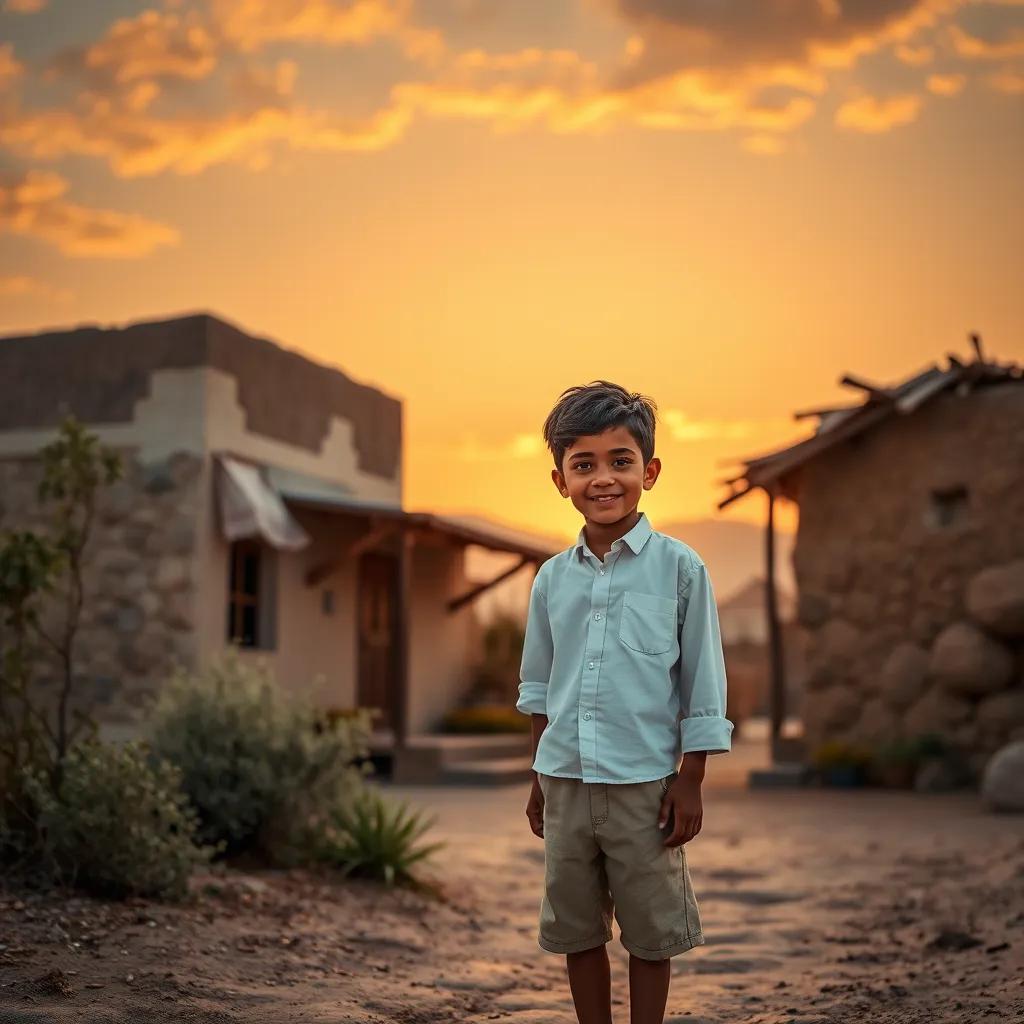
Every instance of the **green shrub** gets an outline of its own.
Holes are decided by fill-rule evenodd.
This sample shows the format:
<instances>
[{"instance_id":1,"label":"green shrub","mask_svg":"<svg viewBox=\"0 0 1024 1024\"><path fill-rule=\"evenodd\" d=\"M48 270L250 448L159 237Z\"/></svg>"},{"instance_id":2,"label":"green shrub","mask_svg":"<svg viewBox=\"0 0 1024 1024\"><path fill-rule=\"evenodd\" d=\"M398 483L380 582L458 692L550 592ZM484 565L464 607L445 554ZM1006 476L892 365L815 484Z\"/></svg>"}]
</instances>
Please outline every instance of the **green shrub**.
<instances>
[{"instance_id":1,"label":"green shrub","mask_svg":"<svg viewBox=\"0 0 1024 1024\"><path fill-rule=\"evenodd\" d=\"M448 733L529 733L531 729L531 720L513 707L501 705L482 705L473 707L453 709L442 720L441 731Z\"/></svg>"},{"instance_id":2,"label":"green shrub","mask_svg":"<svg viewBox=\"0 0 1024 1024\"><path fill-rule=\"evenodd\" d=\"M195 815L180 788L180 773L168 763L150 759L144 745L134 742L121 747L90 740L74 745L65 756L59 785L55 792L44 772L29 774L25 788L33 803L41 851L48 867L62 881L80 885L104 896L120 897L132 895L174 898L184 895L193 866L208 861L214 850L195 845Z\"/></svg>"},{"instance_id":3,"label":"green shrub","mask_svg":"<svg viewBox=\"0 0 1024 1024\"><path fill-rule=\"evenodd\" d=\"M824 770L832 768L863 768L871 761L871 751L864 746L840 740L830 740L822 743L815 749L812 755L812 763L819 769Z\"/></svg>"},{"instance_id":4,"label":"green shrub","mask_svg":"<svg viewBox=\"0 0 1024 1024\"><path fill-rule=\"evenodd\" d=\"M421 811L409 812L407 802L393 806L373 790L364 790L346 805L338 805L332 810L319 836L319 859L339 869L344 874L381 880L388 884L403 883L415 886L419 883L412 870L412 866L445 846L444 842L416 846L417 840L433 825L433 820L423 820Z\"/></svg>"},{"instance_id":5,"label":"green shrub","mask_svg":"<svg viewBox=\"0 0 1024 1024\"><path fill-rule=\"evenodd\" d=\"M265 664L245 665L237 651L231 648L203 674L177 670L163 690L151 728L152 749L181 769L184 790L199 814L199 835L206 842L221 842L229 854L252 850L280 864L299 861L321 808L335 806L362 785L370 724L368 712L339 718L331 725L305 701L281 692Z\"/></svg>"}]
</instances>

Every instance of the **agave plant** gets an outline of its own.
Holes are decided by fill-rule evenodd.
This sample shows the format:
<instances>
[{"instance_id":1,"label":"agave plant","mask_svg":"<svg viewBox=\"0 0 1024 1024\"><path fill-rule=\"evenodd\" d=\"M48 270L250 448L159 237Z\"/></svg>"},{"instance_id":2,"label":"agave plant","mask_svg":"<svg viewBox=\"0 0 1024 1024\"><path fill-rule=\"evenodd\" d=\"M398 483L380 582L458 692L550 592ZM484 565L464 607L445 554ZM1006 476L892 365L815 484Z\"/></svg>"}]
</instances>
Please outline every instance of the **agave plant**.
<instances>
[{"instance_id":1,"label":"agave plant","mask_svg":"<svg viewBox=\"0 0 1024 1024\"><path fill-rule=\"evenodd\" d=\"M444 842L416 846L417 840L435 823L435 819L423 820L422 811L410 812L406 801L396 805L385 800L371 788L361 792L349 802L333 809L324 851L325 859L340 869L343 874L374 878L391 885L397 882L419 884L412 871L413 865L445 846Z\"/></svg>"}]
</instances>

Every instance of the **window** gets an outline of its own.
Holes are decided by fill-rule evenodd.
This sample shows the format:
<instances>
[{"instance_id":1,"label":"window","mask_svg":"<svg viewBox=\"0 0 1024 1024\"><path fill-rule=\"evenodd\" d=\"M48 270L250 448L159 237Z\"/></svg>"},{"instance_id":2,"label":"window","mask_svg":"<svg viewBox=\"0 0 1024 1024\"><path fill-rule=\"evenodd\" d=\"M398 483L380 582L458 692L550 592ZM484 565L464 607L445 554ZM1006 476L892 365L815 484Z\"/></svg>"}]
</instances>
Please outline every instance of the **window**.
<instances>
[{"instance_id":1,"label":"window","mask_svg":"<svg viewBox=\"0 0 1024 1024\"><path fill-rule=\"evenodd\" d=\"M961 485L933 490L931 496L931 503L929 520L931 525L935 527L946 527L959 524L967 520L968 508L968 492L966 487Z\"/></svg>"},{"instance_id":2,"label":"window","mask_svg":"<svg viewBox=\"0 0 1024 1024\"><path fill-rule=\"evenodd\" d=\"M240 647L270 648L274 646L273 626L274 596L274 551L255 540L246 539L232 542L229 556L229 588L227 618L227 639Z\"/></svg>"}]
</instances>

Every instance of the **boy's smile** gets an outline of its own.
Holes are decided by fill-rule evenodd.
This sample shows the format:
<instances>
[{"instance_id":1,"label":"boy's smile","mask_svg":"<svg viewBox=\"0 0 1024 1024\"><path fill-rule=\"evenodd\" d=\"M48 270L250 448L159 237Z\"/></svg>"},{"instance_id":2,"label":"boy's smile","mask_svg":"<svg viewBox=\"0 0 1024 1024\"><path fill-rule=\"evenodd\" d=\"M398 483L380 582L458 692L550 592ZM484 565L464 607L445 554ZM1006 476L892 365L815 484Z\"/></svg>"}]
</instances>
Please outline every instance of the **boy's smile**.
<instances>
[{"instance_id":1,"label":"boy's smile","mask_svg":"<svg viewBox=\"0 0 1024 1024\"><path fill-rule=\"evenodd\" d=\"M588 545L600 556L609 548L611 543L629 531L638 519L637 506L643 491L652 488L660 471L660 460L655 457L645 466L638 442L627 427L619 425L598 434L578 437L564 452L561 471L552 469L552 479L562 495L569 498L585 518Z\"/></svg>"}]
</instances>

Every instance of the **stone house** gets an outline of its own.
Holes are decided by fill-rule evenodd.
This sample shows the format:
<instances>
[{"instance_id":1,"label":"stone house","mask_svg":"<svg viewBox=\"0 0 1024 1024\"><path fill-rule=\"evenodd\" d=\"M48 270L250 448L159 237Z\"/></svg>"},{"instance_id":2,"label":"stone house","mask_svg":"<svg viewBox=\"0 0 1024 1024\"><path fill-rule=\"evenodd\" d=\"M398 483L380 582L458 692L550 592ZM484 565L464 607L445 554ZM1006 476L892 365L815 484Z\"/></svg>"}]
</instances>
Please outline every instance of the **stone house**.
<instances>
[{"instance_id":1,"label":"stone house","mask_svg":"<svg viewBox=\"0 0 1024 1024\"><path fill-rule=\"evenodd\" d=\"M720 508L760 487L768 494L767 577L772 580L772 507L777 497L797 503L800 514L792 565L798 589L798 620L806 636L806 689L803 695L804 757L827 740L849 740L871 745L933 732L961 749L976 774L996 748L1024 734L1024 374L1018 365L985 360L978 336L972 336L974 359L966 362L951 354L945 369L933 364L895 384L880 387L847 374L840 382L864 393L863 402L796 413L796 418L817 416L816 433L801 442L746 461ZM783 679L773 678L773 728L783 712ZM782 658L776 633L776 676Z\"/></svg>"},{"instance_id":2,"label":"stone house","mask_svg":"<svg viewBox=\"0 0 1024 1024\"><path fill-rule=\"evenodd\" d=\"M85 569L88 595L80 635L76 693L95 709L108 735L133 735L174 662L198 669L233 644L244 658L264 658L281 684L301 690L325 708L376 707L373 750L392 758L395 777L430 777L452 756L435 732L442 717L466 692L480 641L474 600L555 553L560 545L486 520L407 510L402 505L402 400L216 318L202 314L112 328L87 327L0 339L0 527L28 527L35 513L40 451L68 411L123 457L125 477L101 493ZM523 737L456 743L456 758L497 758L522 751ZM502 553L505 566L485 583L466 576L468 550Z\"/></svg>"}]
</instances>

